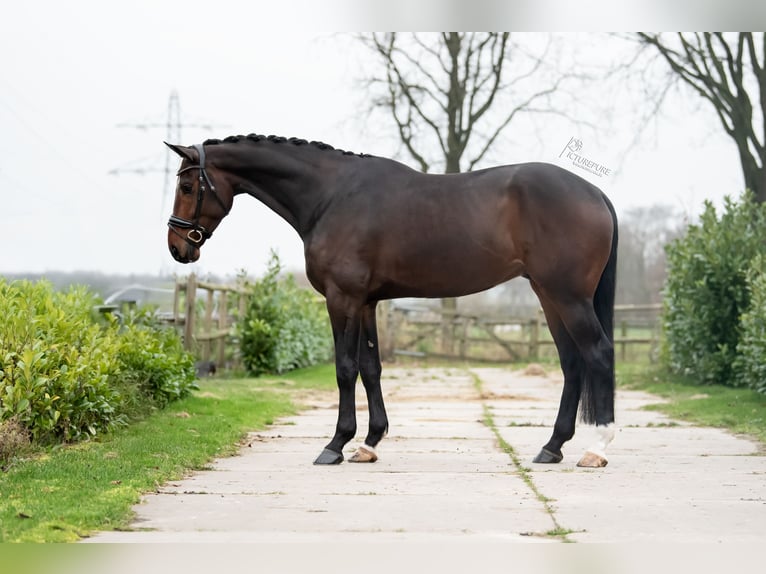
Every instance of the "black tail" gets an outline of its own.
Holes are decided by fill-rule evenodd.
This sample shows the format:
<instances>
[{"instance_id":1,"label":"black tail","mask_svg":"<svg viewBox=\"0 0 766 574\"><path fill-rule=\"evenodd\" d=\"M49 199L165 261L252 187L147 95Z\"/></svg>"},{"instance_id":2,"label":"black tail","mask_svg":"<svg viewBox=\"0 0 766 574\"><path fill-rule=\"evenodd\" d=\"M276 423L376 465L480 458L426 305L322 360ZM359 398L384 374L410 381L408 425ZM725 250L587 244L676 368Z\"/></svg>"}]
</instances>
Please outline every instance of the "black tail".
<instances>
[{"instance_id":1,"label":"black tail","mask_svg":"<svg viewBox=\"0 0 766 574\"><path fill-rule=\"evenodd\" d=\"M596 314L610 342L614 341L613 327L617 266L618 226L616 214L613 206L609 199L604 195L604 200L610 212L613 222L613 232L611 250L608 261L604 269L595 293L593 302Z\"/></svg>"},{"instance_id":2,"label":"black tail","mask_svg":"<svg viewBox=\"0 0 766 574\"><path fill-rule=\"evenodd\" d=\"M614 309L616 286L618 235L618 224L615 210L609 199L603 194L603 199L612 216L613 226L612 244L608 261L603 271L595 292L593 300L594 310L611 347L608 351L609 369L608 373L607 388L597 390L593 388L593 383L587 375L583 376L583 380L580 400L580 415L583 422L591 424L602 422L596 420L596 408L595 401L597 392L608 393L609 404L611 412L613 413L615 383L614 370Z\"/></svg>"}]
</instances>

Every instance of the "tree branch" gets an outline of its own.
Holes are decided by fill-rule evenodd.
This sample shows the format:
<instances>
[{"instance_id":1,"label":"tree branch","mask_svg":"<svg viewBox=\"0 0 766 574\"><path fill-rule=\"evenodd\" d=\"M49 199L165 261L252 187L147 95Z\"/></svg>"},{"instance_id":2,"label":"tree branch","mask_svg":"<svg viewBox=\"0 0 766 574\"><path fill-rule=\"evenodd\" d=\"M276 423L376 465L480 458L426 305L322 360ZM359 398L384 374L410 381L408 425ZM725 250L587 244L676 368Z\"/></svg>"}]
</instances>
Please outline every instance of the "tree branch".
<instances>
[{"instance_id":1,"label":"tree branch","mask_svg":"<svg viewBox=\"0 0 766 574\"><path fill-rule=\"evenodd\" d=\"M469 163L469 172L479 162L480 162L494 143L501 133L519 112L526 111L533 102L541 98L551 94L557 91L563 78L558 78L553 86L540 91L534 94L513 109L499 125L489 137L480 151Z\"/></svg>"},{"instance_id":2,"label":"tree branch","mask_svg":"<svg viewBox=\"0 0 766 574\"><path fill-rule=\"evenodd\" d=\"M696 91L702 97L712 104L727 134L733 135L734 127L729 124L728 111L724 103L717 98L714 92L709 91L708 83L703 79L701 70L689 54L687 61L695 70L691 71L683 66L681 60L685 59L676 52L659 42L659 36L649 36L640 32L641 37L656 48L679 78ZM688 55L693 49L683 37L682 42Z\"/></svg>"},{"instance_id":3,"label":"tree branch","mask_svg":"<svg viewBox=\"0 0 766 574\"><path fill-rule=\"evenodd\" d=\"M542 100L549 97L562 86L563 78L572 78L572 74L562 74L545 89L535 89L528 80L544 69L545 61L551 42L535 51L544 52L540 58L513 48L513 53L522 56L511 61L510 33L469 33L445 32L434 36L413 35L407 39L395 33L368 35L365 41L383 65L383 76L367 85L377 90L385 84L386 88L376 107L388 107L403 146L424 171L441 157L448 172L460 170L466 152L476 153L470 164L471 168L486 155L499 136L518 115L531 109L535 113L545 112ZM509 80L513 81L513 89L509 89ZM519 69L514 78L513 68Z\"/></svg>"},{"instance_id":4,"label":"tree branch","mask_svg":"<svg viewBox=\"0 0 766 574\"><path fill-rule=\"evenodd\" d=\"M733 38L717 32L689 37L679 32L678 39L683 50L683 55L675 51L660 39L659 34L650 35L643 33L638 34L641 41L654 47L665 60L674 74L712 104L725 131L735 141L746 183L762 201L766 200L766 117L766 34L762 36L764 62L760 64L752 32L737 34L735 46ZM759 90L760 117L754 115L754 109L749 90L751 81L745 63L746 54L750 59L750 67ZM763 122L763 142L759 139L754 122L754 117Z\"/></svg>"},{"instance_id":5,"label":"tree branch","mask_svg":"<svg viewBox=\"0 0 766 574\"><path fill-rule=\"evenodd\" d=\"M405 81L399 68L392 55L395 49L396 35L392 33L389 37L389 41L387 46L376 41L376 46L380 55L384 58L387 72L387 81L389 85L397 85L400 91L390 90L391 97L389 102L394 112L400 100L399 95L403 96L408 108L408 115L412 109L428 127L429 126L435 134L438 142L443 150L447 150L439 127L422 109L414 97L412 88ZM422 162L422 155L413 152L413 155L417 161ZM412 142L410 138L409 143L405 142L412 154ZM425 88L421 88L426 92Z\"/></svg>"}]
</instances>

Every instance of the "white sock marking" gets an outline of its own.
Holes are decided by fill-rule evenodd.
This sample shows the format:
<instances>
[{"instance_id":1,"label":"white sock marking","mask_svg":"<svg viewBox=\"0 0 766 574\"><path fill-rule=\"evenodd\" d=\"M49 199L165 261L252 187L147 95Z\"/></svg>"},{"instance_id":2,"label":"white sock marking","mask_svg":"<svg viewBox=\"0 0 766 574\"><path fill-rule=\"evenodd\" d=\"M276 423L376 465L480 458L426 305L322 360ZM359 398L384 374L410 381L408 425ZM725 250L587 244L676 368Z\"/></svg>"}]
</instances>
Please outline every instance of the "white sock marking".
<instances>
[{"instance_id":1,"label":"white sock marking","mask_svg":"<svg viewBox=\"0 0 766 574\"><path fill-rule=\"evenodd\" d=\"M602 457L602 458L606 459L605 451L607 447L614 439L616 431L616 426L613 422L606 425L596 425L595 430L597 440L591 447L587 449L590 452Z\"/></svg>"}]
</instances>

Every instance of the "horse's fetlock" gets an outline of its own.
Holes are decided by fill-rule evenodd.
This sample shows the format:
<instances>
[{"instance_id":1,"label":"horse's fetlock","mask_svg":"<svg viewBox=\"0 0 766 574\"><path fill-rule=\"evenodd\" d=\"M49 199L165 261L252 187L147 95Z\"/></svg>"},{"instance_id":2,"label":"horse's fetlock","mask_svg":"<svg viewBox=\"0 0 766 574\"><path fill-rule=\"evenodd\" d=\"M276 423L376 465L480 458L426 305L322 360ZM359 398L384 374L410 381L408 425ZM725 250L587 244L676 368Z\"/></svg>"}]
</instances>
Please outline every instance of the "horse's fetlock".
<instances>
[{"instance_id":1,"label":"horse's fetlock","mask_svg":"<svg viewBox=\"0 0 766 574\"><path fill-rule=\"evenodd\" d=\"M369 427L367 436L365 440L365 444L374 447L385 437L388 431L388 422L386 417L380 418L375 417L370 419Z\"/></svg>"}]
</instances>

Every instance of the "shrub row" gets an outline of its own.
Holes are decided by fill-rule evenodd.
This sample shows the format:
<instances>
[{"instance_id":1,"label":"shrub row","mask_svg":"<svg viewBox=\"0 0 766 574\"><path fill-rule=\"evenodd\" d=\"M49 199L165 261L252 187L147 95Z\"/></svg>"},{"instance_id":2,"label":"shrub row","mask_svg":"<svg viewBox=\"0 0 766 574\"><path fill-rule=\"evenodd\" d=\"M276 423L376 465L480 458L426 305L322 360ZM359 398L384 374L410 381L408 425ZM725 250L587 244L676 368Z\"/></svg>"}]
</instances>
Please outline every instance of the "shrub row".
<instances>
[{"instance_id":1,"label":"shrub row","mask_svg":"<svg viewBox=\"0 0 766 574\"><path fill-rule=\"evenodd\" d=\"M685 235L666 246L669 273L665 288L663 324L667 361L672 371L687 375L703 383L719 383L734 386L749 386L766 394L766 383L763 359L766 348L766 267L760 255L766 245L766 205L756 203L749 192L737 202L727 198L720 216L711 202L707 202L698 224L690 225Z\"/></svg>"},{"instance_id":2,"label":"shrub row","mask_svg":"<svg viewBox=\"0 0 766 574\"><path fill-rule=\"evenodd\" d=\"M750 297L750 307L740 318L740 337L737 348L738 355L734 362L734 369L737 375L737 383L748 386L761 393L766 395L766 257L758 255L753 261L747 275L747 286Z\"/></svg>"},{"instance_id":3,"label":"shrub row","mask_svg":"<svg viewBox=\"0 0 766 574\"><path fill-rule=\"evenodd\" d=\"M73 288L66 292L55 291L48 282L7 282L0 277L0 422L10 420L22 425L36 442L45 443L77 441L126 423L130 415L165 403L188 393L195 385L194 361L181 347L178 336L172 331L165 331L152 324L148 314L136 314L120 325L114 318L99 318L94 312L95 296L83 288Z\"/></svg>"},{"instance_id":4,"label":"shrub row","mask_svg":"<svg viewBox=\"0 0 766 574\"><path fill-rule=\"evenodd\" d=\"M266 373L281 373L297 368L305 367L327 361L332 355L332 336L325 306L311 291L299 287L291 275L279 277L282 267L276 254L272 253L266 274L259 280L248 286L250 293L246 309L238 324L240 346L243 362L248 372L256 376Z\"/></svg>"}]
</instances>

